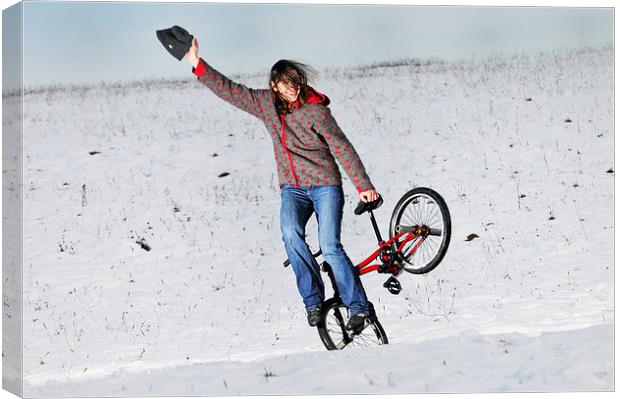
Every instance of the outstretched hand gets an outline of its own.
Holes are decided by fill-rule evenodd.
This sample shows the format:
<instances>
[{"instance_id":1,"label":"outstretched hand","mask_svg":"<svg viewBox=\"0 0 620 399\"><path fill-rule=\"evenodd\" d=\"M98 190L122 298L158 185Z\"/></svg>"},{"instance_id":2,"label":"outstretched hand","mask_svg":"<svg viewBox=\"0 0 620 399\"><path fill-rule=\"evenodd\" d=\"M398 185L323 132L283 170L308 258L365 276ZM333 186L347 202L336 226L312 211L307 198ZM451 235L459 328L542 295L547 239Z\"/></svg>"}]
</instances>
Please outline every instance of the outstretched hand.
<instances>
[{"instance_id":1,"label":"outstretched hand","mask_svg":"<svg viewBox=\"0 0 620 399\"><path fill-rule=\"evenodd\" d=\"M370 190L369 190L361 192L359 194L360 199L364 202L371 202L377 200L379 197L379 193L374 189Z\"/></svg>"},{"instance_id":2,"label":"outstretched hand","mask_svg":"<svg viewBox=\"0 0 620 399\"><path fill-rule=\"evenodd\" d=\"M186 54L185 57L190 63L195 69L197 67L200 60L200 59L198 55L198 42L196 37L194 37L192 41L192 45Z\"/></svg>"}]
</instances>

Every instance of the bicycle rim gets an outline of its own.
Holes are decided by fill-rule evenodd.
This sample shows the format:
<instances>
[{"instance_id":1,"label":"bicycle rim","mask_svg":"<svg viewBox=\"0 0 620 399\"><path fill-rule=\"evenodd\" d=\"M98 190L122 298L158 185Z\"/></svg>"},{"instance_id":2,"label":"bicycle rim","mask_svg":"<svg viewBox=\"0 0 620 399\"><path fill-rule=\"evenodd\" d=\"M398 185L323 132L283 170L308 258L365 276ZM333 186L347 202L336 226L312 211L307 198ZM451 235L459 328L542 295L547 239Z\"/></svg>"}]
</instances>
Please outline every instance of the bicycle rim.
<instances>
[{"instance_id":1,"label":"bicycle rim","mask_svg":"<svg viewBox=\"0 0 620 399\"><path fill-rule=\"evenodd\" d=\"M441 261L447 250L451 232L451 224L449 212L444 200L433 190L426 188L416 188L404 195L395 209L390 224L390 237L397 235L397 226L424 226L432 232L423 238L418 238L405 243L401 251L400 259L404 270L416 274L429 272ZM399 239L395 244L396 249L403 243L405 239Z\"/></svg>"},{"instance_id":2,"label":"bicycle rim","mask_svg":"<svg viewBox=\"0 0 620 399\"><path fill-rule=\"evenodd\" d=\"M324 316L323 323L319 328L319 333L327 349L334 350L341 350L347 348L365 348L374 347L387 344L387 337L381 325L377 320L369 319L368 325L361 331L357 334L353 334L345 329L349 317L347 308L341 302L327 307Z\"/></svg>"}]
</instances>

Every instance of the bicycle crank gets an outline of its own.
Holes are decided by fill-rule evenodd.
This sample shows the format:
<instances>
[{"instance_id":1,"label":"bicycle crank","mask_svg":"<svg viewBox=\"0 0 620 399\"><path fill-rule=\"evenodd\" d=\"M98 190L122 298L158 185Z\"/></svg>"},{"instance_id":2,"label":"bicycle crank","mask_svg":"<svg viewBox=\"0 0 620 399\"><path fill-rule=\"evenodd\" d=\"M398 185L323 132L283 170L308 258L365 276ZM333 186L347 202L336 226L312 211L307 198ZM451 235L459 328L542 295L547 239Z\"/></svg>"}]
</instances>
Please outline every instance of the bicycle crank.
<instances>
[{"instance_id":1,"label":"bicycle crank","mask_svg":"<svg viewBox=\"0 0 620 399\"><path fill-rule=\"evenodd\" d=\"M395 277L391 276L385 281L383 285L390 293L394 295L398 295L402 290L402 287L400 283Z\"/></svg>"}]
</instances>

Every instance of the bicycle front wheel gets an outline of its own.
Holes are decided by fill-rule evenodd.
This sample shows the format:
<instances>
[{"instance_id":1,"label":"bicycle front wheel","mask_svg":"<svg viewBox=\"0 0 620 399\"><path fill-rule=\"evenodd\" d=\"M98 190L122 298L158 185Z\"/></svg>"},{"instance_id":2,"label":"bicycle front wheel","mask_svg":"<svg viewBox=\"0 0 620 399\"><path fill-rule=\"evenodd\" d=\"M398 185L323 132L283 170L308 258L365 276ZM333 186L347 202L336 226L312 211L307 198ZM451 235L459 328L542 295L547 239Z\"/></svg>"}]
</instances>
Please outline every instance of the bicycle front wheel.
<instances>
[{"instance_id":1,"label":"bicycle front wheel","mask_svg":"<svg viewBox=\"0 0 620 399\"><path fill-rule=\"evenodd\" d=\"M450 241L451 231L451 220L447 205L442 197L435 191L429 188L418 187L409 191L401 197L394 210L391 218L389 231L390 239L396 236L398 232L406 229L420 232L421 237L405 243L398 256L404 270L414 274L422 274L430 272L439 264L445 255ZM396 241L393 247L400 248L405 239L406 234Z\"/></svg>"},{"instance_id":2,"label":"bicycle front wheel","mask_svg":"<svg viewBox=\"0 0 620 399\"><path fill-rule=\"evenodd\" d=\"M324 303L324 311L322 323L317 326L320 338L325 346L328 350L341 350L350 347L360 347L365 348L378 346L388 344L388 338L383 328L379 322L373 310L368 318L368 325L358 333L354 333L345 329L347 323L349 318L348 309L339 299L333 298Z\"/></svg>"}]
</instances>

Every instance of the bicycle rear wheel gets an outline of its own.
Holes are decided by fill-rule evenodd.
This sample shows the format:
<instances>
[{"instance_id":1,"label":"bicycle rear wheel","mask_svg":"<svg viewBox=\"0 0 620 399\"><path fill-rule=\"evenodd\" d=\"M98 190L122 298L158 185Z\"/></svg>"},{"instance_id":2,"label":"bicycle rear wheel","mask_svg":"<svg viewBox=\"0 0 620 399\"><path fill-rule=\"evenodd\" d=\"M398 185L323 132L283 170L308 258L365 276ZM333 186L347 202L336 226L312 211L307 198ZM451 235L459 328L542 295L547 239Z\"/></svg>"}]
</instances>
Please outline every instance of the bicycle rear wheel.
<instances>
[{"instance_id":1,"label":"bicycle rear wheel","mask_svg":"<svg viewBox=\"0 0 620 399\"><path fill-rule=\"evenodd\" d=\"M448 208L443 198L435 191L429 188L417 187L404 194L396 205L391 218L389 232L391 238L396 236L401 229L416 229L423 232L423 240L416 249L415 245L419 244L419 239L406 242L399 255L400 263L405 271L415 274L422 274L430 272L440 263L447 251L451 234L451 220ZM395 250L404 242L404 238L396 241L394 245Z\"/></svg>"},{"instance_id":2,"label":"bicycle rear wheel","mask_svg":"<svg viewBox=\"0 0 620 399\"><path fill-rule=\"evenodd\" d=\"M348 321L348 310L344 304L337 298L332 298L324 303L324 312L322 322L317 327L320 337L323 343L328 350L341 350L350 347L361 347L365 348L378 346L388 344L388 338L383 328L379 322L373 309L368 319L368 324L362 331L355 333L346 330L345 327Z\"/></svg>"}]
</instances>

